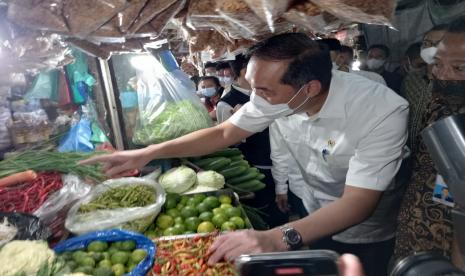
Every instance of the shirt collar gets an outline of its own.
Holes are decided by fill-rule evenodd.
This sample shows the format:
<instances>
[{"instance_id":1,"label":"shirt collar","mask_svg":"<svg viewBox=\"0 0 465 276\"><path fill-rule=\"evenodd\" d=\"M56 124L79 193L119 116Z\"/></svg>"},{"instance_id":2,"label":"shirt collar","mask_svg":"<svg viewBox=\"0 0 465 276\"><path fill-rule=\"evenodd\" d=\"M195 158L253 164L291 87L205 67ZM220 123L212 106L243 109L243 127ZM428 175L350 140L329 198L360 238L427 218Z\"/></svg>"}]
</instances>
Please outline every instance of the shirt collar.
<instances>
[{"instance_id":1,"label":"shirt collar","mask_svg":"<svg viewBox=\"0 0 465 276\"><path fill-rule=\"evenodd\" d=\"M340 72L333 70L328 95L318 115L319 118L346 118L345 105L345 99L344 90L349 85L344 83L344 79L346 74L348 75L350 73Z\"/></svg>"},{"instance_id":2,"label":"shirt collar","mask_svg":"<svg viewBox=\"0 0 465 276\"><path fill-rule=\"evenodd\" d=\"M252 95L251 94L251 91L240 87L234 84L232 84L232 87L236 90L248 96Z\"/></svg>"}]
</instances>

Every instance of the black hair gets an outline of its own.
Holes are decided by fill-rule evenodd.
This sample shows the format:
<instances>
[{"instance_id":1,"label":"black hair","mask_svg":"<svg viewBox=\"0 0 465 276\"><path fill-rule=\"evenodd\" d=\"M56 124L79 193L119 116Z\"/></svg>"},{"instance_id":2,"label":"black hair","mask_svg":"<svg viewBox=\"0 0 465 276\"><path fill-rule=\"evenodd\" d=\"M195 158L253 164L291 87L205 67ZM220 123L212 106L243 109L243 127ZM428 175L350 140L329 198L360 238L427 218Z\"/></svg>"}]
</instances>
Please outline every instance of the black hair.
<instances>
[{"instance_id":1,"label":"black hair","mask_svg":"<svg viewBox=\"0 0 465 276\"><path fill-rule=\"evenodd\" d=\"M225 69L231 69L231 68L227 62L220 62L218 63L217 63L216 67L216 71L222 70Z\"/></svg>"},{"instance_id":2,"label":"black hair","mask_svg":"<svg viewBox=\"0 0 465 276\"><path fill-rule=\"evenodd\" d=\"M463 34L465 34L465 17L461 17L451 22L448 27L447 30L448 33Z\"/></svg>"},{"instance_id":3,"label":"black hair","mask_svg":"<svg viewBox=\"0 0 465 276\"><path fill-rule=\"evenodd\" d=\"M212 62L206 62L204 66L205 70L207 68L211 68L212 67L216 68L216 63Z\"/></svg>"},{"instance_id":4,"label":"black hair","mask_svg":"<svg viewBox=\"0 0 465 276\"><path fill-rule=\"evenodd\" d=\"M341 44L339 40L337 39L332 38L329 38L325 39L318 40L317 39L318 43L326 45L328 47L329 51L340 51L341 47Z\"/></svg>"},{"instance_id":5,"label":"black hair","mask_svg":"<svg viewBox=\"0 0 465 276\"><path fill-rule=\"evenodd\" d=\"M198 84L200 84L200 82L205 80L209 80L213 81L218 88L222 87L221 86L220 82L218 78L214 76L203 76L201 77L200 77L197 83ZM198 90L198 87L197 88Z\"/></svg>"},{"instance_id":6,"label":"black hair","mask_svg":"<svg viewBox=\"0 0 465 276\"><path fill-rule=\"evenodd\" d=\"M353 59L354 55L354 51L351 47L343 45L342 45L339 52L341 53L345 53L349 54L352 59Z\"/></svg>"},{"instance_id":7,"label":"black hair","mask_svg":"<svg viewBox=\"0 0 465 276\"><path fill-rule=\"evenodd\" d=\"M229 65L232 70L234 74L234 79L237 79L240 75L240 71L245 68L246 68L250 58L242 54L238 54L240 55L236 55L235 60L229 61Z\"/></svg>"},{"instance_id":8,"label":"black hair","mask_svg":"<svg viewBox=\"0 0 465 276\"><path fill-rule=\"evenodd\" d=\"M247 55L253 57L260 59L278 61L285 60L290 61L288 68L282 77L281 82L292 86L296 89L298 89L307 83L312 80L317 80L321 82L323 89L328 89L331 81L331 76L332 62L328 50L322 48L319 44L303 33L287 33L271 37L260 42L250 48Z\"/></svg>"},{"instance_id":9,"label":"black hair","mask_svg":"<svg viewBox=\"0 0 465 276\"><path fill-rule=\"evenodd\" d=\"M368 52L373 49L377 49L382 50L385 54L385 55L387 59L390 55L390 51L389 49L386 45L380 44L374 44L376 45L372 45L368 48Z\"/></svg>"},{"instance_id":10,"label":"black hair","mask_svg":"<svg viewBox=\"0 0 465 276\"><path fill-rule=\"evenodd\" d=\"M411 44L407 49L405 54L411 61L416 58L420 58L421 57L420 55L422 44L421 42L416 42L418 43Z\"/></svg>"}]
</instances>

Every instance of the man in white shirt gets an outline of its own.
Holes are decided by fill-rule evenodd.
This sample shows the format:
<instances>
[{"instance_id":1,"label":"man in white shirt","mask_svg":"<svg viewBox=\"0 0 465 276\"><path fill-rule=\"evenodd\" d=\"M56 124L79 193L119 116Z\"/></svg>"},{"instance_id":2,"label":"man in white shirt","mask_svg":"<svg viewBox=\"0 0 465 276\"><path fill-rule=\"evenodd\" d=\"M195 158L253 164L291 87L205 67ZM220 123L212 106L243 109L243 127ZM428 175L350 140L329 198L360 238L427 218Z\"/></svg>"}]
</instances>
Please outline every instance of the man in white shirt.
<instances>
[{"instance_id":1,"label":"man in white shirt","mask_svg":"<svg viewBox=\"0 0 465 276\"><path fill-rule=\"evenodd\" d=\"M406 140L406 125L408 113L408 103L384 86L353 75L331 71L332 66L328 51L322 50L317 43L303 33L287 33L268 38L251 48L246 77L253 89L250 101L246 104L227 121L212 128L204 129L170 141L137 150L119 152L104 156L98 156L82 163L103 162L108 175L115 176L134 168L141 168L153 159L203 155L236 143L268 127L274 120L295 114L316 123L315 128L301 128L311 132L299 132L297 143L307 142L302 150L308 163L296 162L304 165L305 172L314 171L316 175L325 177L314 182L322 193L337 198L308 216L284 226L264 231L238 231L219 236L210 248L211 256L208 263L212 264L222 259L233 260L241 254L290 250L299 248L303 244L311 244L320 239L341 232L357 242L370 244L377 235L388 235L383 227L372 232L351 231L351 227L369 220L383 204L383 196L390 188L390 184L400 164L403 146ZM319 125L320 119L331 121L334 132ZM340 99L351 93L355 95L346 100ZM325 186L326 181L332 185ZM325 136L319 135L320 130ZM340 181L345 175L345 181Z\"/></svg>"}]
</instances>

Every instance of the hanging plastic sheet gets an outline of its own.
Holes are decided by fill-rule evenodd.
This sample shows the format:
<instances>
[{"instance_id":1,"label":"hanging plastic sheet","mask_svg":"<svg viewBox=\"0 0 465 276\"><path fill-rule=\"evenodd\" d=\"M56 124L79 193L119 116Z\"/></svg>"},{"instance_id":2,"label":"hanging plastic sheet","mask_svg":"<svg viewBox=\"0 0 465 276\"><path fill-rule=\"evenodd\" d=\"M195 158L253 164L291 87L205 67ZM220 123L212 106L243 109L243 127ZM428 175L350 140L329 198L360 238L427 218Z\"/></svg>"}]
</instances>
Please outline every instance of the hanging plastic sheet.
<instances>
[{"instance_id":1,"label":"hanging plastic sheet","mask_svg":"<svg viewBox=\"0 0 465 276\"><path fill-rule=\"evenodd\" d=\"M72 104L71 93L67 77L66 78L65 72L60 70L58 74L58 102L59 106L66 106Z\"/></svg>"},{"instance_id":2,"label":"hanging plastic sheet","mask_svg":"<svg viewBox=\"0 0 465 276\"><path fill-rule=\"evenodd\" d=\"M60 142L58 149L58 151L63 152L90 152L94 150L94 146L91 142L92 131L91 126L91 122L87 119L81 118L78 123L72 126L68 134L67 133Z\"/></svg>"},{"instance_id":3,"label":"hanging plastic sheet","mask_svg":"<svg viewBox=\"0 0 465 276\"><path fill-rule=\"evenodd\" d=\"M25 96L26 99L48 99L54 101L58 101L58 94L57 90L58 86L58 70L50 70L50 71L39 73L36 77L33 83L27 92Z\"/></svg>"},{"instance_id":4,"label":"hanging plastic sheet","mask_svg":"<svg viewBox=\"0 0 465 276\"><path fill-rule=\"evenodd\" d=\"M275 25L278 20L281 16L290 6L293 1L291 0L244 0L249 6L263 21L267 23L271 31L271 32L275 32L276 28Z\"/></svg>"}]
</instances>

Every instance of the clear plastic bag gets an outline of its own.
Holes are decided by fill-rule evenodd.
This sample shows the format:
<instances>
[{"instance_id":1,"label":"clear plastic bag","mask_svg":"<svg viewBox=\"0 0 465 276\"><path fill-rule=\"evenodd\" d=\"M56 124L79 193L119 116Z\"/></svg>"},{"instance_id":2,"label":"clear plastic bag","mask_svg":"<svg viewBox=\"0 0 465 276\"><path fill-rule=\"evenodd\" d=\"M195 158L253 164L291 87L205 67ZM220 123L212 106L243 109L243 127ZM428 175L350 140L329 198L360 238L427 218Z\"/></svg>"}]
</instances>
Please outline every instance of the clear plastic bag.
<instances>
[{"instance_id":1,"label":"clear plastic bag","mask_svg":"<svg viewBox=\"0 0 465 276\"><path fill-rule=\"evenodd\" d=\"M244 0L249 6L263 21L267 22L271 32L275 32L275 25L278 20L281 16L289 7L293 1L291 0Z\"/></svg>"},{"instance_id":2,"label":"clear plastic bag","mask_svg":"<svg viewBox=\"0 0 465 276\"><path fill-rule=\"evenodd\" d=\"M397 1L393 0L376 0L372 1L360 0L312 0L313 3L317 5L322 9L345 21L392 26L391 24L391 20L394 14Z\"/></svg>"},{"instance_id":3,"label":"clear plastic bag","mask_svg":"<svg viewBox=\"0 0 465 276\"><path fill-rule=\"evenodd\" d=\"M72 206L68 214L65 224L66 229L75 234L82 234L94 231L115 228L121 228L134 231L143 232L153 221L160 211L165 201L166 194L160 184L155 180L162 170L158 169L155 172L142 178L131 177L108 180L94 187L90 193ZM136 184L145 185L154 188L156 193L156 199L155 203L144 207L122 208L115 209L97 210L92 212L82 213L78 212L81 205L89 203L103 193L113 188L135 185Z\"/></svg>"},{"instance_id":4,"label":"clear plastic bag","mask_svg":"<svg viewBox=\"0 0 465 276\"><path fill-rule=\"evenodd\" d=\"M10 225L14 226L17 230L14 240L46 240L50 236L50 232L39 219L39 218L33 215L24 213L10 212L0 212L0 223L7 219Z\"/></svg>"},{"instance_id":5,"label":"clear plastic bag","mask_svg":"<svg viewBox=\"0 0 465 276\"><path fill-rule=\"evenodd\" d=\"M119 241L134 240L136 243L136 248L143 249L147 252L147 256L129 273L123 275L128 276L135 276L146 275L149 269L151 269L155 258L156 247L153 242L143 235L127 231L114 229L112 230L95 232L69 239L61 243L54 247L54 252L61 253L68 251L75 251L86 247L93 241L115 242Z\"/></svg>"},{"instance_id":6,"label":"clear plastic bag","mask_svg":"<svg viewBox=\"0 0 465 276\"><path fill-rule=\"evenodd\" d=\"M148 145L174 139L197 130L209 127L213 124L207 111L196 95L194 87L187 83L191 83L187 76L182 76L168 72L160 62L151 56L145 56L140 59L142 69L138 74L138 97L139 113L133 140L134 143L140 145Z\"/></svg>"}]
</instances>

